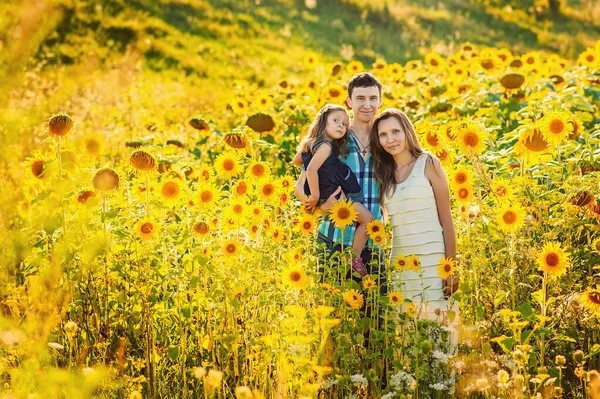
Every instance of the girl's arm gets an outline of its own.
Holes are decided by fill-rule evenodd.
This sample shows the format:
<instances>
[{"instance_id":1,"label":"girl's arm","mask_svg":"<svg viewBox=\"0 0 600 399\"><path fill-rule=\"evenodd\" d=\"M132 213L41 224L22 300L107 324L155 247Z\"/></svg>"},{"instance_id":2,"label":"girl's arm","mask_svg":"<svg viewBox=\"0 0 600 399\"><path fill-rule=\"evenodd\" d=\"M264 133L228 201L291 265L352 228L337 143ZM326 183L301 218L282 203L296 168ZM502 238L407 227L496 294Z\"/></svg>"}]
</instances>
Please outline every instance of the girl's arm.
<instances>
[{"instance_id":1,"label":"girl's arm","mask_svg":"<svg viewBox=\"0 0 600 399\"><path fill-rule=\"evenodd\" d=\"M295 166L302 167L302 153L300 152L298 152L294 157L292 161L292 162Z\"/></svg>"},{"instance_id":2,"label":"girl's arm","mask_svg":"<svg viewBox=\"0 0 600 399\"><path fill-rule=\"evenodd\" d=\"M430 182L433 189L439 217L443 232L445 251L445 256L453 259L456 255L456 235L451 212L449 189L447 178L440 162L436 157L430 156L428 158L425 170L425 175Z\"/></svg>"},{"instance_id":3,"label":"girl's arm","mask_svg":"<svg viewBox=\"0 0 600 399\"><path fill-rule=\"evenodd\" d=\"M323 164L332 151L330 145L323 144L318 147L313 156L307 168L306 173L308 184L310 189L311 195L306 202L307 208L312 209L317 205L320 195L318 172L319 169Z\"/></svg>"}]
</instances>

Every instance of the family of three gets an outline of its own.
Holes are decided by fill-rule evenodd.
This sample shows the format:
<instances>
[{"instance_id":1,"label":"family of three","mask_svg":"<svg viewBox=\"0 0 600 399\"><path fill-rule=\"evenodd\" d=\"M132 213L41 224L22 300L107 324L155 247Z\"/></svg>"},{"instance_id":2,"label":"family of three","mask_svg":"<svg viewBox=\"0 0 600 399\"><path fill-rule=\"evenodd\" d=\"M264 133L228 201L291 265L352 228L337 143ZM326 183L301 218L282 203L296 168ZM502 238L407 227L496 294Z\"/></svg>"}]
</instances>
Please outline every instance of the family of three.
<instances>
[{"instance_id":1,"label":"family of three","mask_svg":"<svg viewBox=\"0 0 600 399\"><path fill-rule=\"evenodd\" d=\"M392 230L392 260L400 254L417 256L421 263L421 271L402 271L401 280L390 282L401 289L404 298L411 300L423 317L434 319L436 315L449 310L448 296L457 290L458 282L455 278L441 279L436 271L441 258L454 258L456 254L456 235L451 214L448 181L439 159L421 148L413 124L402 111L393 108L377 113L382 103L382 85L371 73L361 73L352 77L347 86L347 104L353 111L352 121L345 107L331 104L325 105L319 112L299 146L299 151L293 162L303 168L295 188L295 194L309 210L317 210L324 216L318 228L317 241L323 244L329 254L351 245L353 252L352 270L362 276L369 274L379 277L381 293L387 292L385 277L385 262L371 262L372 254L381 254L378 250L373 251L372 244L367 238L366 225L374 219L390 219ZM336 228L326 214L341 197L353 201L358 214L357 223L343 231Z\"/></svg>"}]
</instances>

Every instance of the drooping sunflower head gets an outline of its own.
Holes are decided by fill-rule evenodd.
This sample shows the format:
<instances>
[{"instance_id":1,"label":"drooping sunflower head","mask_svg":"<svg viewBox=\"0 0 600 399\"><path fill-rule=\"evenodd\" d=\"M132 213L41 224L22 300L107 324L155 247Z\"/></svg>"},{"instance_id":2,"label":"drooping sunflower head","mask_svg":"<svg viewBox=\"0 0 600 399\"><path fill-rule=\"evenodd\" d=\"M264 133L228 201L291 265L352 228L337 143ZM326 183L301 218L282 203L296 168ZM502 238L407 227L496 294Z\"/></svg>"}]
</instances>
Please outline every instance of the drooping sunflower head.
<instances>
[{"instance_id":1,"label":"drooping sunflower head","mask_svg":"<svg viewBox=\"0 0 600 399\"><path fill-rule=\"evenodd\" d=\"M564 275L569 265L569 259L568 254L564 252L559 243L551 242L545 244L538 256L537 261L539 270L544 272L551 276L556 276L556 277Z\"/></svg>"},{"instance_id":2,"label":"drooping sunflower head","mask_svg":"<svg viewBox=\"0 0 600 399\"><path fill-rule=\"evenodd\" d=\"M85 189L81 191L78 194L76 199L78 203L83 205L87 204L87 203L90 198L94 198L96 195L93 190Z\"/></svg>"},{"instance_id":3,"label":"drooping sunflower head","mask_svg":"<svg viewBox=\"0 0 600 399\"><path fill-rule=\"evenodd\" d=\"M64 136L70 132L73 126L74 122L72 118L68 115L62 112L48 119L48 132L52 135L56 137L60 137Z\"/></svg>"},{"instance_id":4,"label":"drooping sunflower head","mask_svg":"<svg viewBox=\"0 0 600 399\"><path fill-rule=\"evenodd\" d=\"M338 228L343 228L352 224L357 220L358 214L356 210L354 205L351 200L341 200L334 204L330 210L329 215L334 224Z\"/></svg>"},{"instance_id":5,"label":"drooping sunflower head","mask_svg":"<svg viewBox=\"0 0 600 399\"><path fill-rule=\"evenodd\" d=\"M142 150L134 150L130 156L130 165L135 169L139 171L145 172L154 171L157 167L157 162L155 158L149 152Z\"/></svg>"}]
</instances>

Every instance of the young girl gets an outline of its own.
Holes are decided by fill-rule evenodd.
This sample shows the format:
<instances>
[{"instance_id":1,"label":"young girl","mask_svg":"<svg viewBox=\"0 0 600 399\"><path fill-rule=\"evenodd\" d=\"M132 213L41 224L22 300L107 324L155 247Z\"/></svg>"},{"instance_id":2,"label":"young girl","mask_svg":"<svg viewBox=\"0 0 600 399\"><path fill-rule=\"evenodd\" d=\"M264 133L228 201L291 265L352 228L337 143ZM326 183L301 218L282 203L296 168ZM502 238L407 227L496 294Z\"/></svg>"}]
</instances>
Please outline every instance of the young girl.
<instances>
[{"instance_id":1,"label":"young girl","mask_svg":"<svg viewBox=\"0 0 600 399\"><path fill-rule=\"evenodd\" d=\"M328 104L321 109L298 148L301 155L307 178L304 190L309 197L305 203L310 210L321 204L340 187L348 199L352 200L358 214L358 226L355 232L353 243L354 260L352 266L355 271L362 275L366 275L366 270L360 259L361 252L367 240L366 224L374 219L372 213L361 203L362 199L361 189L356 177L346 164L340 160L338 156L347 154L349 116L345 108L338 105Z\"/></svg>"},{"instance_id":2,"label":"young girl","mask_svg":"<svg viewBox=\"0 0 600 399\"><path fill-rule=\"evenodd\" d=\"M436 272L439 262L442 257L454 258L456 254L456 237L451 213L448 183L440 161L435 157L425 152L420 146L413 126L405 114L396 109L386 109L375 117L369 139L373 146L375 176L380 186L380 200L391 220L392 228L392 249L391 260L401 254L406 256L415 255L421 260L421 271L403 271L401 277L403 297L410 299L424 317L433 320L437 319L436 308L445 313L449 310L448 301L444 298L457 290L458 280L451 277L443 281Z\"/></svg>"}]
</instances>

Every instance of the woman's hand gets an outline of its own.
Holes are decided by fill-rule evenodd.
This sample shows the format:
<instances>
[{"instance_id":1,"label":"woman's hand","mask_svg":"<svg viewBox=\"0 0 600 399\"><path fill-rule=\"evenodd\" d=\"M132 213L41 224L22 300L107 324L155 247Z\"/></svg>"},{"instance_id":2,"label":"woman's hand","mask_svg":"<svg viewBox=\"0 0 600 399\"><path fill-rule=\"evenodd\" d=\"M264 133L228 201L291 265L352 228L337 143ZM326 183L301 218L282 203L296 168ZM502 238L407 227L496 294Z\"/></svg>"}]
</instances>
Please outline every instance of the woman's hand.
<instances>
[{"instance_id":1,"label":"woman's hand","mask_svg":"<svg viewBox=\"0 0 600 399\"><path fill-rule=\"evenodd\" d=\"M451 295L452 295L458 290L459 282L459 280L457 276L451 275L444 279L443 278L442 283L443 293L447 300Z\"/></svg>"}]
</instances>

